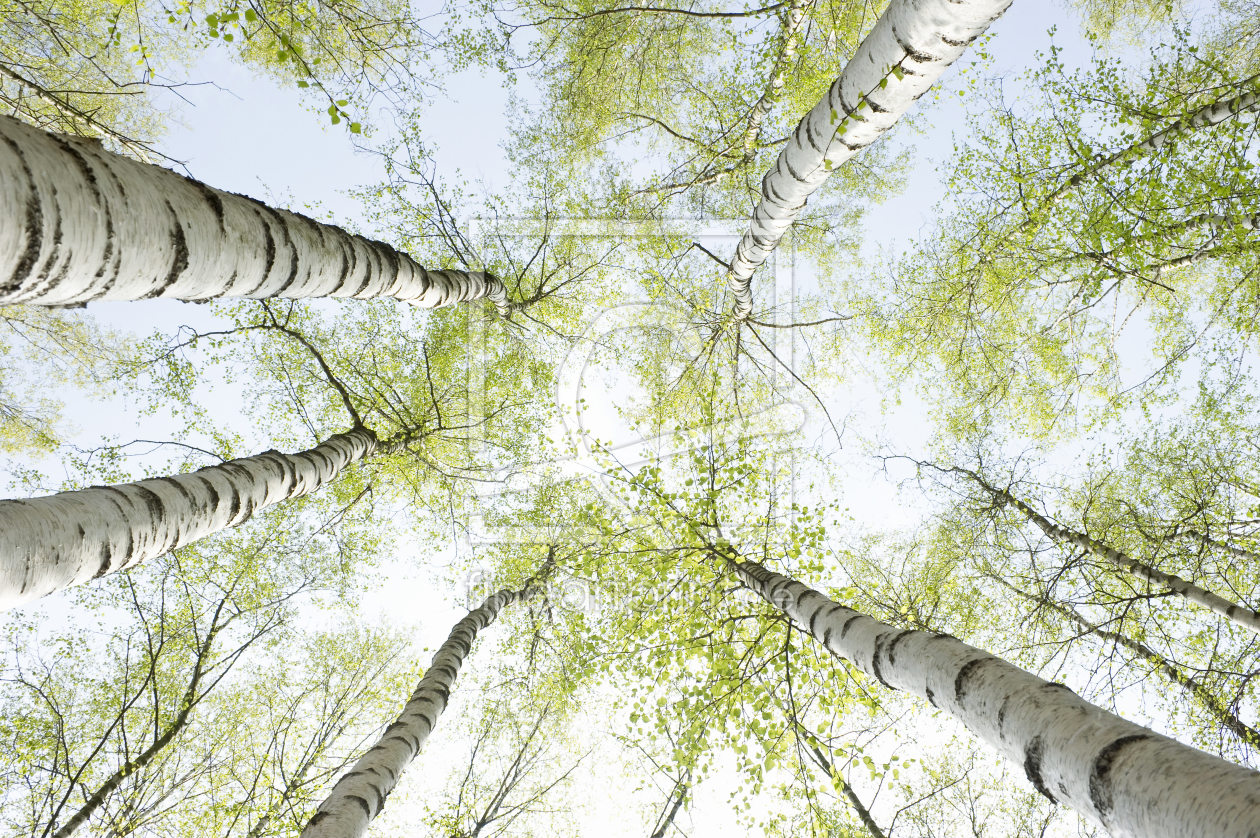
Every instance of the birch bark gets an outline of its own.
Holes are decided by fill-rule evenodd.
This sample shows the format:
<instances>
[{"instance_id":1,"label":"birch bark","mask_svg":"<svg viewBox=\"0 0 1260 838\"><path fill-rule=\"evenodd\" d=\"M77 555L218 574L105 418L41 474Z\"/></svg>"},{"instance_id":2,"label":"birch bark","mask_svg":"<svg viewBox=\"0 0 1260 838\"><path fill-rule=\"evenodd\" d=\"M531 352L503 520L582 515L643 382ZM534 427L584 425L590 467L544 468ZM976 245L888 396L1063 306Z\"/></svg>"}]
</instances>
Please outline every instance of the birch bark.
<instances>
[{"instance_id":1,"label":"birch bark","mask_svg":"<svg viewBox=\"0 0 1260 838\"><path fill-rule=\"evenodd\" d=\"M1054 541L1074 545L1111 562L1117 566L1147 581L1165 586L1174 593L1190 601L1207 608L1236 624L1260 635L1260 613L1224 598L1172 574L1165 573L1151 566L1135 560L1126 554L1092 538L1085 534L1056 525L1038 513L1021 499L1006 490L993 487L977 474L955 466L954 470L969 476L997 500L1010 503Z\"/></svg>"},{"instance_id":2,"label":"birch bark","mask_svg":"<svg viewBox=\"0 0 1260 838\"><path fill-rule=\"evenodd\" d=\"M758 266L770 255L809 199L835 168L878 139L934 84L946 68L1006 10L1012 0L893 0L822 100L801 120L775 164L762 181L762 196L732 261L727 281L736 299L734 313L738 320L746 319L752 312L751 276Z\"/></svg>"},{"instance_id":3,"label":"birch bark","mask_svg":"<svg viewBox=\"0 0 1260 838\"><path fill-rule=\"evenodd\" d=\"M502 590L486 599L481 606L456 623L445 643L441 646L399 717L388 727L383 735L336 784L301 833L301 838L358 838L364 834L371 821L383 810L386 799L394 789L403 771L423 747L445 707L460 668L480 630L493 622L501 608L519 599L526 599L534 593L530 582L520 591Z\"/></svg>"},{"instance_id":4,"label":"birch bark","mask_svg":"<svg viewBox=\"0 0 1260 838\"><path fill-rule=\"evenodd\" d=\"M847 660L886 686L916 694L959 720L974 734L1024 770L1032 785L1050 800L1070 806L1116 835L1152 838L1244 838L1260 834L1260 773L1228 762L1136 725L1084 701L1063 685L1051 683L948 635L896 628L834 602L818 592L753 562L730 562L737 574L751 589L806 630L836 657Z\"/></svg>"},{"instance_id":5,"label":"birch bark","mask_svg":"<svg viewBox=\"0 0 1260 838\"><path fill-rule=\"evenodd\" d=\"M1107 630L1095 624L1073 609L1046 597L1031 594L1016 587L1005 580L995 576L990 576L996 581L1022 598L1047 608L1073 622L1083 630L1105 641L1124 647L1154 666L1167 678L1186 692L1191 699L1198 703L1224 727L1229 730L1243 742L1254 747L1260 746L1260 731L1242 721L1214 692L1194 677L1188 675L1149 646L1120 633Z\"/></svg>"},{"instance_id":6,"label":"birch bark","mask_svg":"<svg viewBox=\"0 0 1260 838\"><path fill-rule=\"evenodd\" d=\"M11 608L112 572L122 571L214 532L248 521L255 511L314 491L337 477L349 465L391 447L391 443L379 443L372 431L361 428L334 436L310 450L288 455L273 451L212 466L191 473L113 486L100 486L38 498L0 501L0 610Z\"/></svg>"},{"instance_id":7,"label":"birch bark","mask_svg":"<svg viewBox=\"0 0 1260 838\"><path fill-rule=\"evenodd\" d=\"M158 297L195 301L222 298L390 297L421 307L438 307L481 298L490 299L505 316L510 309L502 282L489 273L425 269L389 246L243 196L223 192L160 167L142 163L106 151L97 141L48 133L0 115L0 304L23 303L53 306L80 306L92 300L130 300Z\"/></svg>"}]
</instances>

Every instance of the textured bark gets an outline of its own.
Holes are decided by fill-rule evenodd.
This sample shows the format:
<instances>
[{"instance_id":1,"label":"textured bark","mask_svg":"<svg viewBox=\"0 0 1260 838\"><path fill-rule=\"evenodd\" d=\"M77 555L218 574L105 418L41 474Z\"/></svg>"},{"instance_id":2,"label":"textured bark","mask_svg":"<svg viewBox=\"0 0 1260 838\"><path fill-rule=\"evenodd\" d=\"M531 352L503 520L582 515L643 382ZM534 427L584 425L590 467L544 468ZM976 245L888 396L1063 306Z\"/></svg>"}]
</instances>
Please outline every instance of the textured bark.
<instances>
[{"instance_id":1,"label":"textured bark","mask_svg":"<svg viewBox=\"0 0 1260 838\"><path fill-rule=\"evenodd\" d=\"M273 451L212 466L191 473L113 486L100 486L33 499L0 501L0 609L10 608L109 573L124 570L214 532L240 524L258 510L311 492L332 480L347 466L389 447L378 442L372 431L358 429L334 436L313 449L291 455Z\"/></svg>"},{"instance_id":2,"label":"textured bark","mask_svg":"<svg viewBox=\"0 0 1260 838\"><path fill-rule=\"evenodd\" d=\"M690 789L689 785L690 771L689 768L671 791L670 798L666 801L667 809L658 820L657 828L652 832L650 838L664 838L669 828L674 822L685 801Z\"/></svg>"},{"instance_id":3,"label":"textured bark","mask_svg":"<svg viewBox=\"0 0 1260 838\"><path fill-rule=\"evenodd\" d=\"M1052 610L1074 623L1085 631L1103 640L1122 646L1154 666L1165 677L1185 691L1192 700L1202 706L1223 726L1244 742L1254 747L1260 747L1260 731L1242 721L1213 691L1166 659L1150 647L1128 636L1101 628L1073 609L1042 596L1037 596L1022 590L997 577L992 577L1020 597Z\"/></svg>"},{"instance_id":4,"label":"textured bark","mask_svg":"<svg viewBox=\"0 0 1260 838\"><path fill-rule=\"evenodd\" d=\"M395 787L403 771L423 747L445 707L460 668L479 632L493 621L502 607L533 594L528 584L521 592L503 590L487 598L482 605L457 623L440 649L400 715L386 730L380 740L359 759L349 772L342 776L301 833L301 838L360 838L372 820L383 810L386 800Z\"/></svg>"},{"instance_id":5,"label":"textured bark","mask_svg":"<svg viewBox=\"0 0 1260 838\"><path fill-rule=\"evenodd\" d=\"M95 300L130 300L157 297L196 301L220 298L390 297L422 307L437 307L480 298L488 298L506 313L508 306L503 283L488 273L425 269L389 246L243 196L223 192L160 167L142 163L108 152L97 141L47 133L0 115L0 304L22 303L71 307Z\"/></svg>"},{"instance_id":6,"label":"textured bark","mask_svg":"<svg viewBox=\"0 0 1260 838\"><path fill-rule=\"evenodd\" d=\"M1092 538L1085 534L1056 525L1038 513L1021 499L1006 490L993 487L977 474L969 470L956 467L954 470L969 476L997 500L1011 504L1052 539L1060 543L1072 544L1106 560L1146 581L1165 586L1172 592L1225 617L1232 622L1260 635L1260 613L1233 602L1174 575L1165 573L1149 565L1136 561L1126 554Z\"/></svg>"},{"instance_id":7,"label":"textured bark","mask_svg":"<svg viewBox=\"0 0 1260 838\"><path fill-rule=\"evenodd\" d=\"M1011 0L893 0L826 95L800 122L772 170L763 178L761 199L732 261L728 282L736 300L735 317L746 319L752 311L751 278L756 268L769 256L808 201L835 168L880 137L932 86L942 73L1006 9Z\"/></svg>"},{"instance_id":8,"label":"textured bark","mask_svg":"<svg viewBox=\"0 0 1260 838\"><path fill-rule=\"evenodd\" d=\"M746 585L806 629L836 657L846 660L886 686L916 694L959 720L974 734L1024 770L1032 785L1049 799L1071 807L1108 829L1112 835L1151 838L1244 838L1260 834L1260 773L1228 762L1151 731L1086 702L1063 685L1049 682L946 634L899 629L833 602L818 592L754 563L731 563Z\"/></svg>"}]
</instances>

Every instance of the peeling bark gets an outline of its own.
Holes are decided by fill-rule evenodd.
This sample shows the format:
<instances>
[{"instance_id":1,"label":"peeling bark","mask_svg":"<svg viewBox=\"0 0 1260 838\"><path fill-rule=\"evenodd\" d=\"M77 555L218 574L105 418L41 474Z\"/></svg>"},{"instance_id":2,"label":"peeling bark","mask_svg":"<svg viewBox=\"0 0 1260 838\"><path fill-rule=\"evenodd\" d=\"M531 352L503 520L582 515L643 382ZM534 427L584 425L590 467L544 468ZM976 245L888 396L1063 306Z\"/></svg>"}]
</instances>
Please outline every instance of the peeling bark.
<instances>
[{"instance_id":1,"label":"peeling bark","mask_svg":"<svg viewBox=\"0 0 1260 838\"><path fill-rule=\"evenodd\" d=\"M301 833L301 838L358 838L364 834L372 820L380 813L406 767L422 749L446 705L463 660L470 651L479 631L493 622L502 607L533 595L532 582L519 591L502 590L486 599L482 605L457 623L440 649L397 720L388 727L383 735L336 784Z\"/></svg>"},{"instance_id":2,"label":"peeling bark","mask_svg":"<svg viewBox=\"0 0 1260 838\"><path fill-rule=\"evenodd\" d=\"M93 140L47 133L0 115L0 304L23 303L52 306L80 306L94 300L132 300L158 297L197 301L221 298L391 297L420 307L438 307L481 298L490 299L505 316L510 310L503 283L490 273L426 269L389 246L243 196L223 192L163 168L113 154Z\"/></svg>"},{"instance_id":3,"label":"peeling bark","mask_svg":"<svg viewBox=\"0 0 1260 838\"><path fill-rule=\"evenodd\" d=\"M378 442L373 432L362 428L334 436L312 449L292 454L270 451L184 474L112 486L99 486L39 498L0 501L0 610L11 608L108 573L124 570L205 536L248 520L256 511L288 499L308 494L333 480L346 467L392 446Z\"/></svg>"},{"instance_id":4,"label":"peeling bark","mask_svg":"<svg viewBox=\"0 0 1260 838\"><path fill-rule=\"evenodd\" d=\"M746 585L813 635L829 651L891 687L923 697L964 724L975 735L1024 770L1033 786L1052 801L1070 806L1116 835L1149 838L1246 838L1260 834L1260 773L1228 762L1146 729L1086 702L1063 685L1051 683L948 635L898 629L834 602L818 592L755 563L731 561L731 566Z\"/></svg>"},{"instance_id":5,"label":"peeling bark","mask_svg":"<svg viewBox=\"0 0 1260 838\"><path fill-rule=\"evenodd\" d=\"M919 97L926 93L948 66L1005 11L1011 0L893 0L822 100L800 121L775 165L762 181L762 197L752 216L750 226L738 246L727 279L735 299L735 318L745 320L752 312L751 274L768 257L816 190L836 168L890 129Z\"/></svg>"}]
</instances>

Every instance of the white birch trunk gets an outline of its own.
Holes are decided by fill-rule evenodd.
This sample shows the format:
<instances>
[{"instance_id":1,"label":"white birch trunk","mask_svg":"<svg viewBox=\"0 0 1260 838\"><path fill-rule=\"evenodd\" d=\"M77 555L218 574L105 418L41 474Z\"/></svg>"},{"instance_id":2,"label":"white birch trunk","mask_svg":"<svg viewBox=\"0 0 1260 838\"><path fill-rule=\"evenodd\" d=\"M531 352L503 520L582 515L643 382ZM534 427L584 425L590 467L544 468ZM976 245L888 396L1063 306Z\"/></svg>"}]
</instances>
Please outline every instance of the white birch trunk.
<instances>
[{"instance_id":1,"label":"white birch trunk","mask_svg":"<svg viewBox=\"0 0 1260 838\"><path fill-rule=\"evenodd\" d=\"M1212 538L1193 529L1184 529L1164 540L1168 541L1178 537L1188 537L1197 539L1208 546L1252 562L1260 561L1260 554L1255 553Z\"/></svg>"},{"instance_id":2,"label":"white birch trunk","mask_svg":"<svg viewBox=\"0 0 1260 838\"><path fill-rule=\"evenodd\" d=\"M1172 574L1168 574L1132 558L1128 555L1082 533L1059 526L1046 518L1010 491L993 487L978 474L967 469L956 467L950 470L967 475L998 501L1010 503L1054 541L1075 545L1149 582L1167 587L1170 591L1218 614L1234 623L1260 635L1260 613L1224 598ZM1193 530L1186 530L1187 534L1203 537Z\"/></svg>"},{"instance_id":3,"label":"white birch trunk","mask_svg":"<svg viewBox=\"0 0 1260 838\"><path fill-rule=\"evenodd\" d=\"M1101 155L1094 159L1046 198L1044 206L1052 206L1057 203L1069 192L1091 175L1132 155L1156 152L1168 142L1196 130L1216 125L1241 115L1260 109L1260 97L1255 90L1260 80L1260 74L1241 81L1237 87L1241 89L1252 88L1252 90L1217 100L1196 110L1168 126L1136 143L1127 146L1107 155Z\"/></svg>"},{"instance_id":4,"label":"white birch trunk","mask_svg":"<svg viewBox=\"0 0 1260 838\"><path fill-rule=\"evenodd\" d=\"M505 315L509 308L503 284L490 273L426 269L389 246L243 196L223 192L160 167L138 162L106 151L98 141L48 133L0 115L0 304L23 303L53 306L80 306L92 300L131 300L158 297L195 301L222 298L390 297L421 307L437 307L480 298L490 299Z\"/></svg>"},{"instance_id":5,"label":"white birch trunk","mask_svg":"<svg viewBox=\"0 0 1260 838\"><path fill-rule=\"evenodd\" d=\"M1126 554L1086 535L1057 525L1042 516L1022 501L1009 493L998 491L1004 495L1028 518L1053 539L1062 543L1070 543L1106 560L1142 579L1152 583L1165 586L1174 593L1192 602L1209 609L1234 623L1260 635L1260 613L1235 603L1172 574L1168 574L1131 558Z\"/></svg>"},{"instance_id":6,"label":"white birch trunk","mask_svg":"<svg viewBox=\"0 0 1260 838\"><path fill-rule=\"evenodd\" d=\"M1012 0L893 0L822 100L802 119L762 184L762 196L732 260L728 283L736 299L734 313L738 319L746 319L752 311L751 276L776 247L809 198L835 169L894 125L915 101L928 91L942 73L1008 6Z\"/></svg>"},{"instance_id":7,"label":"white birch trunk","mask_svg":"<svg viewBox=\"0 0 1260 838\"><path fill-rule=\"evenodd\" d=\"M446 705L463 660L470 651L479 631L494 621L502 607L532 594L528 584L522 592L503 590L487 598L481 606L456 623L447 640L438 651L399 717L386 730L382 737L338 781L301 833L301 838L358 838L364 834L372 820L383 810L386 800L396 786L403 771L422 749Z\"/></svg>"},{"instance_id":8,"label":"white birch trunk","mask_svg":"<svg viewBox=\"0 0 1260 838\"><path fill-rule=\"evenodd\" d=\"M344 468L379 451L383 447L369 430L359 429L334 436L312 449L294 454L273 451L212 466L191 473L113 486L100 486L38 498L0 501L0 610L11 608L109 573L124 570L217 531L240 524L264 507L312 492L337 477Z\"/></svg>"},{"instance_id":9,"label":"white birch trunk","mask_svg":"<svg viewBox=\"0 0 1260 838\"><path fill-rule=\"evenodd\" d=\"M962 722L971 732L1021 768L1038 791L1055 802L1070 806L1116 835L1146 838L1253 838L1260 833L1260 772L1235 765L1125 720L1087 702L1061 684L1051 683L948 635L899 629L836 603L816 591L754 563L733 563L741 581L808 631L834 655L848 661L888 687L914 693Z\"/></svg>"}]
</instances>

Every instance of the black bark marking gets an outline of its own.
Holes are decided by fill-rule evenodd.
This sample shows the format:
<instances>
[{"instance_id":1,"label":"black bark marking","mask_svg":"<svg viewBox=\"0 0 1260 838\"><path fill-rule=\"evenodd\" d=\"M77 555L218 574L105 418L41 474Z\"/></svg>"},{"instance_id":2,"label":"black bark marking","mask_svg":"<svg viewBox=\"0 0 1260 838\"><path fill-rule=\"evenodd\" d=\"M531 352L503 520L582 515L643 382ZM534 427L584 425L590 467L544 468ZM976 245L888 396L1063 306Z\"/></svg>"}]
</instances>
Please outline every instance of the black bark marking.
<instances>
[{"instance_id":1,"label":"black bark marking","mask_svg":"<svg viewBox=\"0 0 1260 838\"><path fill-rule=\"evenodd\" d=\"M1120 752L1130 744L1151 738L1149 734L1130 734L1116 739L1102 749L1095 758L1091 768L1089 784L1090 798L1100 819L1106 827L1106 819L1114 807L1114 790L1112 784L1111 771Z\"/></svg>"},{"instance_id":2,"label":"black bark marking","mask_svg":"<svg viewBox=\"0 0 1260 838\"><path fill-rule=\"evenodd\" d=\"M112 555L108 542L101 545L98 569L93 578L99 578L110 572Z\"/></svg>"},{"instance_id":3,"label":"black bark marking","mask_svg":"<svg viewBox=\"0 0 1260 838\"><path fill-rule=\"evenodd\" d=\"M160 522L164 520L166 516L166 511L165 506L160 497L151 490L141 485L133 485L133 491L143 502L149 513L156 521Z\"/></svg>"},{"instance_id":4,"label":"black bark marking","mask_svg":"<svg viewBox=\"0 0 1260 838\"><path fill-rule=\"evenodd\" d=\"M1032 739L1025 749L1023 766L1028 778L1036 790L1052 802L1058 804L1057 800L1046 785L1042 773L1042 763L1044 743L1042 736L1038 735Z\"/></svg>"},{"instance_id":5,"label":"black bark marking","mask_svg":"<svg viewBox=\"0 0 1260 838\"><path fill-rule=\"evenodd\" d=\"M143 298L154 298L163 295L168 288L175 284L189 265L189 252L186 240L180 220L169 201L165 201L166 206L172 218L173 226L170 236L174 254L169 271L158 287Z\"/></svg>"},{"instance_id":6,"label":"black bark marking","mask_svg":"<svg viewBox=\"0 0 1260 838\"><path fill-rule=\"evenodd\" d=\"M241 497L240 492L233 487L229 505L227 520L230 523L235 520L241 508Z\"/></svg>"},{"instance_id":7,"label":"black bark marking","mask_svg":"<svg viewBox=\"0 0 1260 838\"><path fill-rule=\"evenodd\" d=\"M291 261L289 275L272 296L280 296L293 285L297 277L299 266L298 253L286 219L276 210L266 207L276 220L283 234L285 245L288 249Z\"/></svg>"},{"instance_id":8,"label":"black bark marking","mask_svg":"<svg viewBox=\"0 0 1260 838\"><path fill-rule=\"evenodd\" d=\"M855 614L855 615L847 619L843 624L841 628L840 637L843 640L849 630L852 623L860 618L861 614Z\"/></svg>"},{"instance_id":9,"label":"black bark marking","mask_svg":"<svg viewBox=\"0 0 1260 838\"><path fill-rule=\"evenodd\" d=\"M939 707L935 700L935 694L931 687L926 687L925 690L926 697L930 704L935 707Z\"/></svg>"},{"instance_id":10,"label":"black bark marking","mask_svg":"<svg viewBox=\"0 0 1260 838\"><path fill-rule=\"evenodd\" d=\"M102 207L106 228L106 238L104 250L102 254L100 266L95 274L95 278L103 278L113 256L116 237L116 231L112 222L112 213L108 204ZM109 280L98 294L102 294L111 287L116 279L116 275Z\"/></svg>"},{"instance_id":11,"label":"black bark marking","mask_svg":"<svg viewBox=\"0 0 1260 838\"><path fill-rule=\"evenodd\" d=\"M355 802L363 809L365 815L369 818L371 818L373 814L369 803L363 798L356 795L348 795L348 800Z\"/></svg>"},{"instance_id":12,"label":"black bark marking","mask_svg":"<svg viewBox=\"0 0 1260 838\"><path fill-rule=\"evenodd\" d=\"M821 607L814 610L810 617L808 625L810 634L816 636L816 623L823 610Z\"/></svg>"},{"instance_id":13,"label":"black bark marking","mask_svg":"<svg viewBox=\"0 0 1260 838\"><path fill-rule=\"evenodd\" d=\"M1049 682L1043 685L1043 689L1061 689L1066 691L1075 695L1075 692L1071 688L1064 684L1056 682Z\"/></svg>"},{"instance_id":14,"label":"black bark marking","mask_svg":"<svg viewBox=\"0 0 1260 838\"><path fill-rule=\"evenodd\" d=\"M895 658L896 648L900 642L908 636L917 633L913 630L904 630L897 635L889 645L887 652L887 658L890 665L895 665Z\"/></svg>"},{"instance_id":15,"label":"black bark marking","mask_svg":"<svg viewBox=\"0 0 1260 838\"><path fill-rule=\"evenodd\" d=\"M224 206L221 199L215 190L201 182L190 178L186 178L189 182L197 188L203 197L207 204L209 204L215 216L220 234L226 235L225 218Z\"/></svg>"},{"instance_id":16,"label":"black bark marking","mask_svg":"<svg viewBox=\"0 0 1260 838\"><path fill-rule=\"evenodd\" d=\"M53 219L53 232L52 245L43 268L38 274L36 282L32 284L31 290L38 288L41 295L46 293L57 285L67 273L64 268L52 282L41 288L40 286L47 280L56 264L59 256L63 239L63 233L61 212L57 200L58 194L55 187L51 187L54 208Z\"/></svg>"},{"instance_id":17,"label":"black bark marking","mask_svg":"<svg viewBox=\"0 0 1260 838\"><path fill-rule=\"evenodd\" d=\"M886 633L878 635L875 641L873 653L871 659L871 665L872 673L877 680L887 688L893 689L892 685L885 680L882 675L880 663L880 656L883 651L887 635Z\"/></svg>"},{"instance_id":18,"label":"black bark marking","mask_svg":"<svg viewBox=\"0 0 1260 838\"><path fill-rule=\"evenodd\" d=\"M37 261L42 244L42 231L43 215L42 204L34 177L26 158L18 144L7 136L2 138L18 158L27 180L30 195L26 204L25 223L27 240L25 249L8 281L0 289L0 293L11 293L19 289Z\"/></svg>"},{"instance_id":19,"label":"black bark marking","mask_svg":"<svg viewBox=\"0 0 1260 838\"><path fill-rule=\"evenodd\" d=\"M999 710L997 717L999 737L1004 741L1005 739L1003 728L1007 712L1011 699L1012 698L1008 695L1004 700Z\"/></svg>"},{"instance_id":20,"label":"black bark marking","mask_svg":"<svg viewBox=\"0 0 1260 838\"><path fill-rule=\"evenodd\" d=\"M209 512L213 512L218 506L220 502L220 497L212 482L208 478L199 476L197 478L203 485L208 497L208 503L202 511ZM215 468L212 466L205 468Z\"/></svg>"},{"instance_id":21,"label":"black bark marking","mask_svg":"<svg viewBox=\"0 0 1260 838\"><path fill-rule=\"evenodd\" d=\"M919 50L907 43L897 31L894 25L891 29L893 36L896 41L910 59L918 63L927 63L942 60Z\"/></svg>"},{"instance_id":22,"label":"black bark marking","mask_svg":"<svg viewBox=\"0 0 1260 838\"><path fill-rule=\"evenodd\" d=\"M955 680L955 700L961 705L965 697L968 687L968 683L979 667L992 661L992 658L978 658L969 662L960 668Z\"/></svg>"},{"instance_id":23,"label":"black bark marking","mask_svg":"<svg viewBox=\"0 0 1260 838\"><path fill-rule=\"evenodd\" d=\"M98 206L102 203L102 197L96 175L87 160L72 143L68 141L60 135L52 134L54 140L66 154L74 158L78 168L88 185Z\"/></svg>"}]
</instances>

